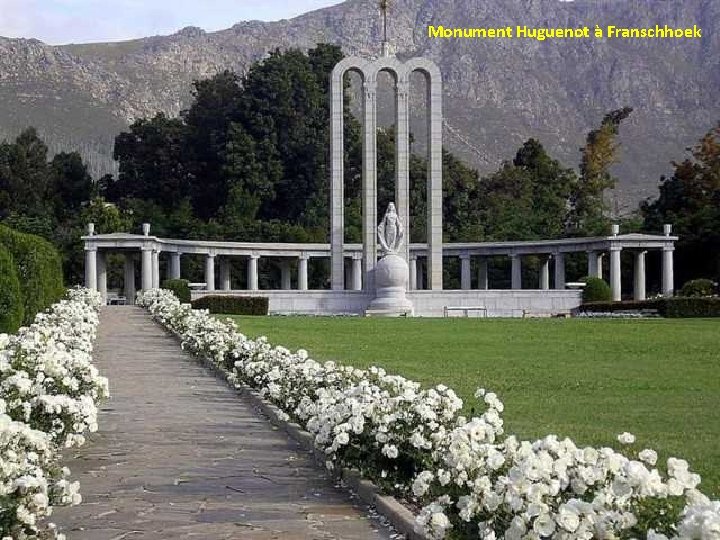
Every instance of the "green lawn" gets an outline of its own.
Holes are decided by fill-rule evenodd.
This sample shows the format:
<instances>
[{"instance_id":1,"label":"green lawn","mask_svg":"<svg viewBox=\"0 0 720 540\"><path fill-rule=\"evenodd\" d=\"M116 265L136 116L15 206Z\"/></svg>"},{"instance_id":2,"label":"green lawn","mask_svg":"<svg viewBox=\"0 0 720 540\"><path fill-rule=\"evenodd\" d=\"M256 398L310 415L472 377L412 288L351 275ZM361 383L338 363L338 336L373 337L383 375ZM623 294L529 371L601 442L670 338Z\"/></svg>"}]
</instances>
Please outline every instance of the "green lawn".
<instances>
[{"instance_id":1,"label":"green lawn","mask_svg":"<svg viewBox=\"0 0 720 540\"><path fill-rule=\"evenodd\" d=\"M455 389L465 401L468 412L472 406L474 390L481 386L496 392L505 403L506 430L524 437L537 437L550 433L573 437L578 443L617 446L616 435L627 430L638 436L637 446L655 448L663 458L674 456L686 458L703 477L702 489L710 495L720 496L720 320L588 320L535 319L531 320L326 318L298 317L236 317L240 330L250 336L266 335L273 342L293 349L306 348L315 359L339 361L359 367L375 365L428 384L444 383Z\"/></svg>"}]
</instances>

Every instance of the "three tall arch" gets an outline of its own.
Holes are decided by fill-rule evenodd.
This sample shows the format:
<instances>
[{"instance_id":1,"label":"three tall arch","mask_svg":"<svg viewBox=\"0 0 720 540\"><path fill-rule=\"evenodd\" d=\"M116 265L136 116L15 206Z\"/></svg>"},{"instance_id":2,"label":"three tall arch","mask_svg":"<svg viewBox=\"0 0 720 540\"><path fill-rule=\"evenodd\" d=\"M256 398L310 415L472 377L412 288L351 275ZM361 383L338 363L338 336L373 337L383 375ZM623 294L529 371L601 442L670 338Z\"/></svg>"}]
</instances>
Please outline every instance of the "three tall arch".
<instances>
[{"instance_id":1,"label":"three tall arch","mask_svg":"<svg viewBox=\"0 0 720 540\"><path fill-rule=\"evenodd\" d=\"M376 145L377 123L377 80L379 72L388 71L395 79L396 119L396 167L395 202L399 216L408 233L402 254L407 262L409 250L409 102L410 76L415 72L424 73L426 81L428 174L427 179L427 281L429 290L442 290L442 80L439 68L430 60L423 58L413 58L403 62L392 56L385 56L373 60L352 56L342 60L334 67L331 77L331 202L331 284L333 290L344 290L344 143L343 139L344 107L344 77L347 72L358 72L362 81L362 109L363 123L362 146L362 195L363 291L374 292L374 272L377 261L377 150Z\"/></svg>"}]
</instances>

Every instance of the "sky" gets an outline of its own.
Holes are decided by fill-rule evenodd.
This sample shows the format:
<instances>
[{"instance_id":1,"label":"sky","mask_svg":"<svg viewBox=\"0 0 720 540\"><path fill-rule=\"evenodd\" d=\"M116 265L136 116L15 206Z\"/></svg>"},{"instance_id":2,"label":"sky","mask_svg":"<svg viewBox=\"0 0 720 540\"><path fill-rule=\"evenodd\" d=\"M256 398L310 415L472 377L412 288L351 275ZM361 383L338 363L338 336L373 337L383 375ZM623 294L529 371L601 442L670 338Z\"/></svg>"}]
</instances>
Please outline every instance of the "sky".
<instances>
[{"instance_id":1,"label":"sky","mask_svg":"<svg viewBox=\"0 0 720 540\"><path fill-rule=\"evenodd\" d=\"M0 0L0 36L34 38L39 39L49 44L57 44L116 41L161 34L171 34L186 26L195 26L211 31L228 28L237 22L245 20L263 20L268 21L294 17L305 12L339 3L341 0Z\"/></svg>"}]
</instances>

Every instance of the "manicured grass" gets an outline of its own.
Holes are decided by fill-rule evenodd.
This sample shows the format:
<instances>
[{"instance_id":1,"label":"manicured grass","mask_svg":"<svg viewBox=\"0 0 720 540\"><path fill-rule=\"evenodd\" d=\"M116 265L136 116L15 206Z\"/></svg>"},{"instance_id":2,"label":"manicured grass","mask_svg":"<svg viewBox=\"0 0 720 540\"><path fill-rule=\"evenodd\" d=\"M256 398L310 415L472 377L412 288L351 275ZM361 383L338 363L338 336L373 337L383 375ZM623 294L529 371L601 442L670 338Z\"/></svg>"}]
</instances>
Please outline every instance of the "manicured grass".
<instances>
[{"instance_id":1,"label":"manicured grass","mask_svg":"<svg viewBox=\"0 0 720 540\"><path fill-rule=\"evenodd\" d=\"M549 433L572 437L577 443L618 446L616 435L626 430L637 435L637 450L647 447L657 449L663 459L670 456L685 457L703 477L702 490L714 496L720 495L720 320L665 320L661 319L625 320L536 319L532 320L326 318L301 317L236 317L241 331L250 336L266 335L272 342L293 349L305 347L316 360L334 360L359 367L378 366L428 384L444 383L456 390L465 401L468 412L473 405L475 388L482 387L495 391L505 403L506 431L525 437L539 437Z\"/></svg>"}]
</instances>

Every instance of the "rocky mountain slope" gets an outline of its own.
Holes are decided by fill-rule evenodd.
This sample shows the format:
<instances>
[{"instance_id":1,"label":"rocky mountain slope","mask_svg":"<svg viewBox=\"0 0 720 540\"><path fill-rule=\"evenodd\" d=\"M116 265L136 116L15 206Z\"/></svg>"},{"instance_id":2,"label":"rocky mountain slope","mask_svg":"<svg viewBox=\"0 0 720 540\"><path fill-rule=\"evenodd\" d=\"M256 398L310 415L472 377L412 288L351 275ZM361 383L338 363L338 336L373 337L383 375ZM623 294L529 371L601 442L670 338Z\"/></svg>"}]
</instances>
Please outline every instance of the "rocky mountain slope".
<instances>
[{"instance_id":1,"label":"rocky mountain slope","mask_svg":"<svg viewBox=\"0 0 720 540\"><path fill-rule=\"evenodd\" d=\"M714 0L574 0L395 0L389 30L400 56L427 55L440 65L445 82L445 144L484 172L493 170L527 138L534 135L568 166L576 166L584 136L609 110L628 105L636 110L622 130L623 155L616 174L622 179L616 197L623 208L653 194L660 174L668 172L670 161L684 157L684 149L720 120L720 3ZM342 4L278 22L242 22L222 31L210 33L190 27L175 34L118 43L50 46L36 40L0 38L0 138L11 136L29 124L37 126L49 142L52 150L80 148L96 174L112 170L112 138L133 119L163 111L175 115L189 104L191 80L210 76L226 68L240 72L275 47L310 47L322 41L340 44L347 53L377 54L381 28L375 0L348 0ZM522 25L537 27L614 25L619 27L690 26L697 24L704 32L701 40L629 40L615 39L555 40L448 40L428 38L427 25L494 27ZM423 125L419 90L414 94L415 126Z\"/></svg>"}]
</instances>

